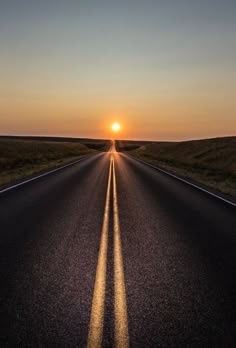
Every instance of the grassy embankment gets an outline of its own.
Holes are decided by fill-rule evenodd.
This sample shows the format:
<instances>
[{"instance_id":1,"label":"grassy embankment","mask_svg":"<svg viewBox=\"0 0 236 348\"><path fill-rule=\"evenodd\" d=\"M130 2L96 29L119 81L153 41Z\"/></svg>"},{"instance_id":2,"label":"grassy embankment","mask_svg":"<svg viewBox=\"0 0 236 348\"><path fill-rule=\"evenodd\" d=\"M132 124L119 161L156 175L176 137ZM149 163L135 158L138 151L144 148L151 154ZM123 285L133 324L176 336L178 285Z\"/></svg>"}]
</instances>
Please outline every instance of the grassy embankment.
<instances>
[{"instance_id":1,"label":"grassy embankment","mask_svg":"<svg viewBox=\"0 0 236 348\"><path fill-rule=\"evenodd\" d=\"M132 149L132 142L120 142L119 146L120 150L128 150L131 155L167 170L178 175L192 180L213 189L232 196L236 198L236 137L225 137L221 138L178 142L158 142L146 144L142 144L134 143Z\"/></svg>"},{"instance_id":2,"label":"grassy embankment","mask_svg":"<svg viewBox=\"0 0 236 348\"><path fill-rule=\"evenodd\" d=\"M46 138L8 137L0 137L0 185L5 185L25 177L28 177L37 173L43 172L49 169L57 167L69 162L77 159L82 156L96 153L96 151L106 149L107 145L107 141L103 141L86 139L72 139L70 142L69 139Z\"/></svg>"}]
</instances>

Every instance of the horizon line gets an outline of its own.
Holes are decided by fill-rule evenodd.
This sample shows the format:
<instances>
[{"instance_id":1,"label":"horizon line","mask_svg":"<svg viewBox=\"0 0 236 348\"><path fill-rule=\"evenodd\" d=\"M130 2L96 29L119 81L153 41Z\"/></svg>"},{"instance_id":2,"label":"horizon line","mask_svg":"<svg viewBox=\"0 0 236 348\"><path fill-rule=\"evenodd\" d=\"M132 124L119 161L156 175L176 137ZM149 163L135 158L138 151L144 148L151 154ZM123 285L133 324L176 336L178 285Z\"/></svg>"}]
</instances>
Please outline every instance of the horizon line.
<instances>
[{"instance_id":1,"label":"horizon line","mask_svg":"<svg viewBox=\"0 0 236 348\"><path fill-rule=\"evenodd\" d=\"M133 141L154 142L184 142L202 140L212 139L227 138L231 138L236 137L236 133L235 135L213 136L202 138L193 138L181 140L164 140L144 139L128 139L130 138L124 139L115 139L103 138L83 137L79 137L52 135L26 135L6 134L0 134L0 138L43 138L47 139L51 138L68 139L77 140L81 139L96 140L106 140L127 141Z\"/></svg>"}]
</instances>

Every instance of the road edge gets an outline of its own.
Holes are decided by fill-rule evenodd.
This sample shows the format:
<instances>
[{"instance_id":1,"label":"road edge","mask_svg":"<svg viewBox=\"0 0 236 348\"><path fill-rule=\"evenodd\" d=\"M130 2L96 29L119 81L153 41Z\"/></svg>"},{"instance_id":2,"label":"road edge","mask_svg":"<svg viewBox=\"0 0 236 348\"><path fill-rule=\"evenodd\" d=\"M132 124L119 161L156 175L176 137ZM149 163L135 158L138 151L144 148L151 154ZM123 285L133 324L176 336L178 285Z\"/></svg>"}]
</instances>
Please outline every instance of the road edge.
<instances>
[{"instance_id":1,"label":"road edge","mask_svg":"<svg viewBox=\"0 0 236 348\"><path fill-rule=\"evenodd\" d=\"M124 155L130 158L146 165L169 176L170 176L195 188L216 198L234 207L236 207L236 203L215 193L200 186L176 175L169 172L154 165L142 160L127 154L128 153L122 153L122 155Z\"/></svg>"},{"instance_id":2,"label":"road edge","mask_svg":"<svg viewBox=\"0 0 236 348\"><path fill-rule=\"evenodd\" d=\"M4 186L0 187L0 194L2 194L13 189L26 184L30 182L34 181L41 178L42 177L46 176L58 171L76 164L86 159L100 154L96 153L96 154L89 155L85 155L79 158L78 160L71 162L68 163L50 170L42 173L40 175L40 172L27 179L27 177L23 178L22 177L22 181L10 184L5 187Z\"/></svg>"}]
</instances>

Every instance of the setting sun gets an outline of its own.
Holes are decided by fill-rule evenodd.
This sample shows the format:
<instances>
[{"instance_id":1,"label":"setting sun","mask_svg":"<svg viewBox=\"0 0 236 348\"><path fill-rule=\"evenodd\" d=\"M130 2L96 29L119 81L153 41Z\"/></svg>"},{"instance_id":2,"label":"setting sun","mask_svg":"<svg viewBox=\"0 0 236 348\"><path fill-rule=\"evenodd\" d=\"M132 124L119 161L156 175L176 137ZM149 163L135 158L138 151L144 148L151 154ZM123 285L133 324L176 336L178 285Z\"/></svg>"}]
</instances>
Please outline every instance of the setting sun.
<instances>
[{"instance_id":1,"label":"setting sun","mask_svg":"<svg viewBox=\"0 0 236 348\"><path fill-rule=\"evenodd\" d=\"M111 129L115 132L118 132L120 129L121 128L120 124L116 122L117 123L113 123L111 128L113 128Z\"/></svg>"}]
</instances>

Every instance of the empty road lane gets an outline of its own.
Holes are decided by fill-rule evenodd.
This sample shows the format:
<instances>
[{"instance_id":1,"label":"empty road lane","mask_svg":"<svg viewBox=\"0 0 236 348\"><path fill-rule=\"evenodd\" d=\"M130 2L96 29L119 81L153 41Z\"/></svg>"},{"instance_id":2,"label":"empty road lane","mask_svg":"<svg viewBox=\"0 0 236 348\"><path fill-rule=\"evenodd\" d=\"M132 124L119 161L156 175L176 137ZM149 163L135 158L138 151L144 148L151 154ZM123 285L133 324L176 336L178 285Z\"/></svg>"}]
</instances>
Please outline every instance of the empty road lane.
<instances>
[{"instance_id":1,"label":"empty road lane","mask_svg":"<svg viewBox=\"0 0 236 348\"><path fill-rule=\"evenodd\" d=\"M181 347L236 347L236 208L192 187L112 149L108 152L86 158L75 164L0 194L0 309L0 347Z\"/></svg>"}]
</instances>

